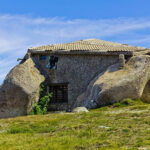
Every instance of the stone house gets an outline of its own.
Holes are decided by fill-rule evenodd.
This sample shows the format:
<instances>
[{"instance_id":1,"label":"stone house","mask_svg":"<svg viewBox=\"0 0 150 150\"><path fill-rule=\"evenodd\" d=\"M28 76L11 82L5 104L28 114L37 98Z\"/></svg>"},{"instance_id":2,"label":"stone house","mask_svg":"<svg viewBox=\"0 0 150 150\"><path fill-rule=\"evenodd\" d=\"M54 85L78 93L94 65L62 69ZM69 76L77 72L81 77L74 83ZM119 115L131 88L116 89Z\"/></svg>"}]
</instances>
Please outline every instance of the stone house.
<instances>
[{"instance_id":1,"label":"stone house","mask_svg":"<svg viewBox=\"0 0 150 150\"><path fill-rule=\"evenodd\" d=\"M86 89L90 82L92 80L99 74L105 70L110 66L120 61L121 68L123 64L128 59L133 56L134 51L143 49L144 48L133 47L126 45L119 44L100 40L96 39L89 39L87 40L82 40L74 42L63 44L49 45L38 47L29 48L28 53L30 53L32 58L46 78L47 88L53 92L53 97L51 101L50 109L65 110L69 107L73 106L78 96L82 94ZM58 61L56 63L57 68L49 67L45 67L52 60L48 60L53 56L58 58ZM121 60L120 56L123 56L123 60Z\"/></svg>"},{"instance_id":2,"label":"stone house","mask_svg":"<svg viewBox=\"0 0 150 150\"><path fill-rule=\"evenodd\" d=\"M150 52L148 48L136 47L125 44L121 44L95 39L89 39L85 40L82 40L69 43L50 45L29 48L25 56L19 65L18 65L11 70L6 77L3 84L0 89L0 118L10 117L28 114L32 109L34 103L38 101L39 97L39 91L41 83L45 83L47 87L47 92L52 92L53 96L49 106L49 110L65 110L72 109L79 106L83 106L89 108L94 108L103 106L112 103L120 101L124 98L134 98L132 99L140 98L147 102L150 101L150 62Z\"/></svg>"}]
</instances>

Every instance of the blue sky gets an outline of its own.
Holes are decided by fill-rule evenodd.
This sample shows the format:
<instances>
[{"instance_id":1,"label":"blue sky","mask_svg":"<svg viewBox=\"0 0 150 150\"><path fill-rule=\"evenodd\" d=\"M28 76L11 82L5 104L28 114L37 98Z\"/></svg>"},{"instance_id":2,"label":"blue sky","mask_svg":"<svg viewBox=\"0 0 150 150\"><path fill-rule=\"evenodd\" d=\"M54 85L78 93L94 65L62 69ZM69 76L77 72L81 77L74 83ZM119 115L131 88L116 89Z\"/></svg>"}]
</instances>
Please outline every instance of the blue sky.
<instances>
[{"instance_id":1,"label":"blue sky","mask_svg":"<svg viewBox=\"0 0 150 150\"><path fill-rule=\"evenodd\" d=\"M16 61L18 57L23 57L29 47L34 46L56 43L61 43L90 38L96 38L115 42L131 44L137 46L150 47L150 0L0 0L0 84L4 79L4 78L10 69L19 62Z\"/></svg>"},{"instance_id":2,"label":"blue sky","mask_svg":"<svg viewBox=\"0 0 150 150\"><path fill-rule=\"evenodd\" d=\"M69 19L106 19L122 17L149 17L150 11L149 7L150 5L150 1L148 0L0 0L0 9L1 13L7 14L7 13L19 15L17 14L28 14L32 15L36 17L65 17Z\"/></svg>"}]
</instances>

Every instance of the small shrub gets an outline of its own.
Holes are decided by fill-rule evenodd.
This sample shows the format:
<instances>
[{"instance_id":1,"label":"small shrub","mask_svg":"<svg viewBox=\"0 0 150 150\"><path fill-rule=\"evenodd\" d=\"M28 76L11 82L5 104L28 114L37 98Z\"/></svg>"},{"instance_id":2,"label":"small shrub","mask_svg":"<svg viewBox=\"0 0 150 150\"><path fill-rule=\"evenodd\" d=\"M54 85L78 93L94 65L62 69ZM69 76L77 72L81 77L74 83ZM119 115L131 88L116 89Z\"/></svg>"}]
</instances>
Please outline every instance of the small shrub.
<instances>
[{"instance_id":1,"label":"small shrub","mask_svg":"<svg viewBox=\"0 0 150 150\"><path fill-rule=\"evenodd\" d=\"M42 85L40 91L40 98L38 103L35 103L32 111L31 114L46 114L48 105L50 101L51 96L52 98L52 93L46 93L46 86Z\"/></svg>"},{"instance_id":2,"label":"small shrub","mask_svg":"<svg viewBox=\"0 0 150 150\"><path fill-rule=\"evenodd\" d=\"M133 100L130 98L126 98L121 101L113 104L114 107L118 107L131 106L135 104L136 104L137 101L140 101L138 100Z\"/></svg>"},{"instance_id":3,"label":"small shrub","mask_svg":"<svg viewBox=\"0 0 150 150\"><path fill-rule=\"evenodd\" d=\"M34 104L33 110L33 114L42 114L42 109L41 111L40 104L39 106L36 102L36 104Z\"/></svg>"},{"instance_id":4,"label":"small shrub","mask_svg":"<svg viewBox=\"0 0 150 150\"><path fill-rule=\"evenodd\" d=\"M112 105L115 107L120 107L121 105L121 103L119 102L115 103Z\"/></svg>"},{"instance_id":5,"label":"small shrub","mask_svg":"<svg viewBox=\"0 0 150 150\"><path fill-rule=\"evenodd\" d=\"M135 100L129 99L131 98L125 98L127 99L123 99L120 103L126 105L130 105L134 104Z\"/></svg>"}]
</instances>

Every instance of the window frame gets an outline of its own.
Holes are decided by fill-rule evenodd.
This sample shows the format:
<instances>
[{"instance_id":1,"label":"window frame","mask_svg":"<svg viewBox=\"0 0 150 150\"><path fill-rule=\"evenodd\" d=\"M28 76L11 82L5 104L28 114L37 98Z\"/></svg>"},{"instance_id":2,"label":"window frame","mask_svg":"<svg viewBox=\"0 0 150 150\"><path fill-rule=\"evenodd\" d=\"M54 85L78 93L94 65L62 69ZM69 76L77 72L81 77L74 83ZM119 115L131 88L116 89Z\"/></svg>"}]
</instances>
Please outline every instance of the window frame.
<instances>
[{"instance_id":1,"label":"window frame","mask_svg":"<svg viewBox=\"0 0 150 150\"><path fill-rule=\"evenodd\" d=\"M61 103L68 103L68 83L50 83L48 84L47 85L47 92L50 93L52 92L52 97L50 101L50 104Z\"/></svg>"}]
</instances>

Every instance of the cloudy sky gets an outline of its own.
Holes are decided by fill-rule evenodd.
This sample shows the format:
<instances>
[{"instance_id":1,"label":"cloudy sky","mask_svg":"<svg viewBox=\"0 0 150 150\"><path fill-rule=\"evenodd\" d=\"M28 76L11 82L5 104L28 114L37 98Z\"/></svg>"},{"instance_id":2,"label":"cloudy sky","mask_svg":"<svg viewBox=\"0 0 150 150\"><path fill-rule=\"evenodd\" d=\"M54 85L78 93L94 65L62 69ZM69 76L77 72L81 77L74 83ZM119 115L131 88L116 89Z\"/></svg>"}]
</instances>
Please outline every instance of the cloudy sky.
<instances>
[{"instance_id":1,"label":"cloudy sky","mask_svg":"<svg viewBox=\"0 0 150 150\"><path fill-rule=\"evenodd\" d=\"M127 44L146 47L150 48L150 0L0 0L0 85L11 68L17 64L17 58L22 58L25 54L28 48L34 46L67 42L84 39L90 38L94 38Z\"/></svg>"}]
</instances>

